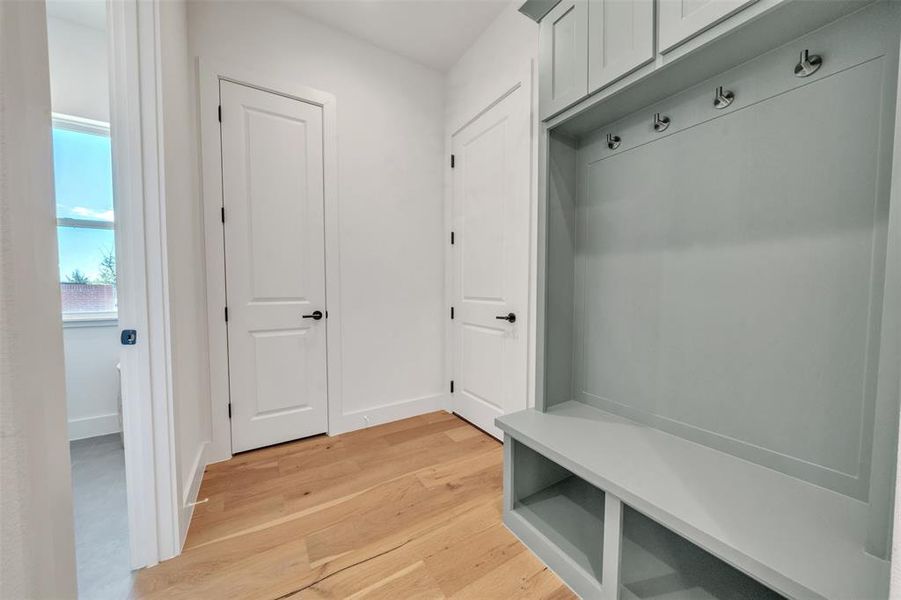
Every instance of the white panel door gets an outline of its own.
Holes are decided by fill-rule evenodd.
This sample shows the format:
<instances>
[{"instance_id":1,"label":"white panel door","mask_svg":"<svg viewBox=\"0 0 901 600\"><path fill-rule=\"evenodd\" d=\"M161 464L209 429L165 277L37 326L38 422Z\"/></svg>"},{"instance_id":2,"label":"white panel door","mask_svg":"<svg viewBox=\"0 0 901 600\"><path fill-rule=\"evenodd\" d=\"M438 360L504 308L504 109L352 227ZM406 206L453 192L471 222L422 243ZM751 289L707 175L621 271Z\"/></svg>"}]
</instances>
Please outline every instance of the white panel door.
<instances>
[{"instance_id":1,"label":"white panel door","mask_svg":"<svg viewBox=\"0 0 901 600\"><path fill-rule=\"evenodd\" d=\"M589 54L588 61L589 93L593 93L653 60L654 56L654 0L590 0L588 4L588 20L589 24L588 43Z\"/></svg>"},{"instance_id":2,"label":"white panel door","mask_svg":"<svg viewBox=\"0 0 901 600\"><path fill-rule=\"evenodd\" d=\"M454 136L453 205L455 240L453 247L454 273L454 291L453 298L454 376L453 411L499 439L502 434L493 423L496 416L527 408L528 254L530 191L529 159L530 147L530 100L526 91L520 86ZM515 322L498 318L515 315Z\"/></svg>"},{"instance_id":3,"label":"white panel door","mask_svg":"<svg viewBox=\"0 0 901 600\"><path fill-rule=\"evenodd\" d=\"M323 132L321 107L223 80L220 86L222 113L222 159L225 244L232 449L237 452L326 432L327 412L323 186Z\"/></svg>"},{"instance_id":4,"label":"white panel door","mask_svg":"<svg viewBox=\"0 0 901 600\"><path fill-rule=\"evenodd\" d=\"M659 43L661 51L665 52L698 34L748 5L757 0L659 0Z\"/></svg>"}]
</instances>

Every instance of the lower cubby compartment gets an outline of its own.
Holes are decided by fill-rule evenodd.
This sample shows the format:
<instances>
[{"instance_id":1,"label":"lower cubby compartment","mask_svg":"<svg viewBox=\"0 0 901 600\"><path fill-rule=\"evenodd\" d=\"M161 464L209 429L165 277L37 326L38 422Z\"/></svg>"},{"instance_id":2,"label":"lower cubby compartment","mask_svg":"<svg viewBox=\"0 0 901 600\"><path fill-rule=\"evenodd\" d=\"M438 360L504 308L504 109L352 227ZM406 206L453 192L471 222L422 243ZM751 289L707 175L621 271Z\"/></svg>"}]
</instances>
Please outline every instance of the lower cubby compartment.
<instances>
[{"instance_id":1,"label":"lower cubby compartment","mask_svg":"<svg viewBox=\"0 0 901 600\"><path fill-rule=\"evenodd\" d=\"M581 567L600 582L602 575L602 552L604 505L604 494L580 478L571 476L518 502L514 510L543 534Z\"/></svg>"},{"instance_id":2,"label":"lower cubby compartment","mask_svg":"<svg viewBox=\"0 0 901 600\"><path fill-rule=\"evenodd\" d=\"M714 556L630 507L624 505L623 509L620 599L627 600L777 600L783 597Z\"/></svg>"},{"instance_id":3,"label":"lower cubby compartment","mask_svg":"<svg viewBox=\"0 0 901 600\"><path fill-rule=\"evenodd\" d=\"M794 598L868 599L888 598L890 563L865 552L869 505L854 499L730 455L577 402L564 402L545 412L529 409L498 418L496 423L505 434L505 523L572 588L584 582L584 570L571 560L562 562L562 569L549 562L563 554L544 537L515 512L513 504L574 474L604 494L604 534L605 584L612 584L613 573L625 573L614 563L622 551L620 531L622 504L649 517L683 545L664 553L665 543L653 539L644 546L649 555L666 564L653 548L665 558L689 551L687 544L694 544L720 561L781 594ZM537 540L538 549L515 528ZM672 572L680 564L669 557ZM659 596L638 590L650 599ZM626 570L635 564L630 558ZM577 590L584 597L594 597Z\"/></svg>"},{"instance_id":4,"label":"lower cubby compartment","mask_svg":"<svg viewBox=\"0 0 901 600\"><path fill-rule=\"evenodd\" d=\"M606 491L563 466L552 450L553 459L508 435L505 439L505 523L526 545L566 583L583 598L618 598L622 600L780 600L784 597L723 557L713 554L624 502L612 491ZM614 595L607 586L618 590Z\"/></svg>"},{"instance_id":5,"label":"lower cubby compartment","mask_svg":"<svg viewBox=\"0 0 901 600\"><path fill-rule=\"evenodd\" d=\"M525 445L513 441L513 514L526 523L550 543L562 557L582 571L585 578L600 585L602 578L605 496L602 491Z\"/></svg>"}]
</instances>

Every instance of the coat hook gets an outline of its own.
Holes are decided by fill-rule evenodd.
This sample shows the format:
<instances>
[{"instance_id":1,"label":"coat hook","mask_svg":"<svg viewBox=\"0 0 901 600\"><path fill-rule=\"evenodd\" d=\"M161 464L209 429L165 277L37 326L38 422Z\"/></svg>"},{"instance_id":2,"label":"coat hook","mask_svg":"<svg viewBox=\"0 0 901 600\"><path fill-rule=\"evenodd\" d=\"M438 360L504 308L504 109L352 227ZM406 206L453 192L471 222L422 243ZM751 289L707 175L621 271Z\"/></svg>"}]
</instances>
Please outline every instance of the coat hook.
<instances>
[{"instance_id":1,"label":"coat hook","mask_svg":"<svg viewBox=\"0 0 901 600\"><path fill-rule=\"evenodd\" d=\"M714 107L717 109L723 109L729 106L733 102L735 97L733 92L728 90L724 90L723 86L717 86L714 101Z\"/></svg>"},{"instance_id":2,"label":"coat hook","mask_svg":"<svg viewBox=\"0 0 901 600\"><path fill-rule=\"evenodd\" d=\"M810 55L808 49L804 49L800 54L800 58L799 62L794 69L794 75L798 77L808 77L817 71L822 65L822 57L819 55Z\"/></svg>"},{"instance_id":3,"label":"coat hook","mask_svg":"<svg viewBox=\"0 0 901 600\"><path fill-rule=\"evenodd\" d=\"M669 127L670 123L670 118L667 116L663 116L661 117L660 113L655 113L654 118L653 127L655 131L659 133L665 131Z\"/></svg>"},{"instance_id":4,"label":"coat hook","mask_svg":"<svg viewBox=\"0 0 901 600\"><path fill-rule=\"evenodd\" d=\"M619 135L614 135L607 133L607 142L608 148L612 150L618 148L621 143L621 139Z\"/></svg>"}]
</instances>

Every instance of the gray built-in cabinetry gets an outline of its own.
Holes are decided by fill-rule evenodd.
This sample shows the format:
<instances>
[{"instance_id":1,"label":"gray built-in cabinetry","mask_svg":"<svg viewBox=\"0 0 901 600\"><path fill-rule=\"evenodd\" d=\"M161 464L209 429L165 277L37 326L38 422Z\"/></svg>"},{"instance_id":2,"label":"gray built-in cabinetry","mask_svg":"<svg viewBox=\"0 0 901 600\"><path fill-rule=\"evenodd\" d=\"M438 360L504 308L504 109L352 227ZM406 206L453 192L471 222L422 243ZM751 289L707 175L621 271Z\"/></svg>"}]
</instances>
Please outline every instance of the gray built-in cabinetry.
<instances>
[{"instance_id":1,"label":"gray built-in cabinetry","mask_svg":"<svg viewBox=\"0 0 901 600\"><path fill-rule=\"evenodd\" d=\"M589 598L887 598L901 379L901 191L896 133L901 2L813 1L562 0L541 20L538 313L536 407L497 419L505 435L504 523L581 596Z\"/></svg>"},{"instance_id":2,"label":"gray built-in cabinetry","mask_svg":"<svg viewBox=\"0 0 901 600\"><path fill-rule=\"evenodd\" d=\"M541 20L539 62L542 75L539 80L541 114L543 118L554 114L629 73L654 59L654 19L655 4L653 0L595 0L588 2L581 0L563 0Z\"/></svg>"}]
</instances>

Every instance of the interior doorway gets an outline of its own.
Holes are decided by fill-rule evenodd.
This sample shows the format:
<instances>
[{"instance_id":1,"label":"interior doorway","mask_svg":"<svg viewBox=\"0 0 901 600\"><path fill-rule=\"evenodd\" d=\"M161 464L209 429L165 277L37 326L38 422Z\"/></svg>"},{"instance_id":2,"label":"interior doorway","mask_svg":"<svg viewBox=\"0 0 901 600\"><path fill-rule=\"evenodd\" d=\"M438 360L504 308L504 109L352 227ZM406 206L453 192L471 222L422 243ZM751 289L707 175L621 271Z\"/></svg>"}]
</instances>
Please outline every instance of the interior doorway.
<instances>
[{"instance_id":1,"label":"interior doorway","mask_svg":"<svg viewBox=\"0 0 901 600\"><path fill-rule=\"evenodd\" d=\"M220 115L223 179L223 222L225 249L230 412L233 453L327 432L328 424L327 352L324 226L323 137L323 107L229 81L220 81Z\"/></svg>"},{"instance_id":2,"label":"interior doorway","mask_svg":"<svg viewBox=\"0 0 901 600\"><path fill-rule=\"evenodd\" d=\"M199 58L199 103L210 370L212 434L206 461L226 461L233 453L325 432L341 431L341 328L340 259L338 231L336 101L332 94L229 65Z\"/></svg>"},{"instance_id":3,"label":"interior doorway","mask_svg":"<svg viewBox=\"0 0 901 600\"><path fill-rule=\"evenodd\" d=\"M453 226L452 257L452 407L454 412L499 439L503 436L493 422L497 416L526 408L528 389L530 215L530 96L527 87L520 82L452 135L451 139L453 184L452 211Z\"/></svg>"},{"instance_id":4,"label":"interior doorway","mask_svg":"<svg viewBox=\"0 0 901 600\"><path fill-rule=\"evenodd\" d=\"M52 137L60 286L66 374L66 390L72 478L79 598L126 597L132 583L120 372L116 235L116 212L113 181L108 55L109 29L105 2L49 2L46 6L53 120Z\"/></svg>"},{"instance_id":5,"label":"interior doorway","mask_svg":"<svg viewBox=\"0 0 901 600\"><path fill-rule=\"evenodd\" d=\"M153 565L180 552L179 524L173 465L173 435L168 392L170 386L166 273L165 232L158 129L161 117L157 94L159 37L154 4L128 0L50 0L45 3L52 112L53 172L57 222L58 262L65 350L71 468L73 484L79 596L83 598L128 597L132 570Z\"/></svg>"}]
</instances>

